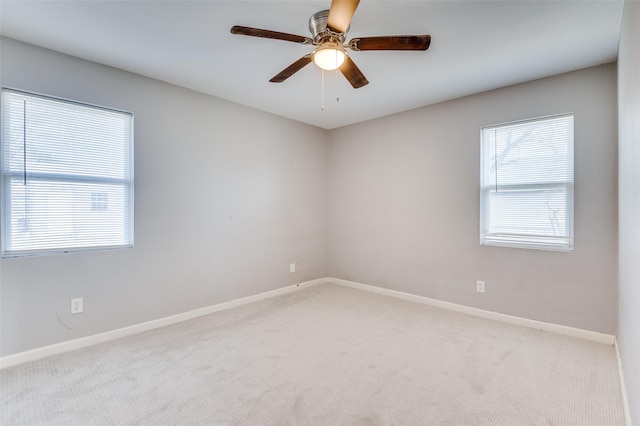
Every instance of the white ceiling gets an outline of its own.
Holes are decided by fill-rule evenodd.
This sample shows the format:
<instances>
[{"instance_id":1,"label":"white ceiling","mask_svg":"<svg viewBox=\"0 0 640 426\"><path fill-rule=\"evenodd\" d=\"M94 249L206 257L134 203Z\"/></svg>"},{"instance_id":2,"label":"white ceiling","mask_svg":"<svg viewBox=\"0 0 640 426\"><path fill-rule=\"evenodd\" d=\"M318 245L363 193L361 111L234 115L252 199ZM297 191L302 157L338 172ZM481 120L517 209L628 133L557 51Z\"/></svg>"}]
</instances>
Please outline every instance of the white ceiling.
<instances>
[{"instance_id":1,"label":"white ceiling","mask_svg":"<svg viewBox=\"0 0 640 426\"><path fill-rule=\"evenodd\" d=\"M355 91L340 74L326 71L323 110L321 71L311 63L282 84L269 83L269 79L294 61L311 51L312 47L289 42L229 34L232 25L241 25L309 36L308 20L313 13L330 7L330 1L92 1L26 1L0 0L0 33L5 36L168 82L320 127L330 129L450 99L616 60L623 0L585 1L567 0L523 1L393 1L361 0L346 38L380 35L431 34L432 45L427 52L351 52L350 56L370 81L369 85Z\"/></svg>"}]
</instances>

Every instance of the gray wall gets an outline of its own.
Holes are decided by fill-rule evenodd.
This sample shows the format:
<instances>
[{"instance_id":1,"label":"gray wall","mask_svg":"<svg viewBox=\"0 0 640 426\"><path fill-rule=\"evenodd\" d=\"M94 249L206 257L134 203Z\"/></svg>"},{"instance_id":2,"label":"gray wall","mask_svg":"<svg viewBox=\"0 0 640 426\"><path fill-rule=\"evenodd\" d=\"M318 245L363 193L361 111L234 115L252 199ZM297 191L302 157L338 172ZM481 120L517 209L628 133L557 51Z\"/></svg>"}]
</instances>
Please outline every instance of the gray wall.
<instances>
[{"instance_id":1,"label":"gray wall","mask_svg":"<svg viewBox=\"0 0 640 426\"><path fill-rule=\"evenodd\" d=\"M640 51L637 44L640 39L640 2L626 1L624 7L619 54L618 77L619 149L620 153L619 166L619 319L618 342L626 384L633 424L640 425L640 230Z\"/></svg>"},{"instance_id":2,"label":"gray wall","mask_svg":"<svg viewBox=\"0 0 640 426\"><path fill-rule=\"evenodd\" d=\"M132 111L135 116L135 248L131 250L0 260L1 356L147 321L325 276L326 138L326 131L171 85L7 39L1 39L1 85ZM70 298L83 296L85 313L70 316ZM289 263L297 262L297 272L289 273Z\"/></svg>"},{"instance_id":3,"label":"gray wall","mask_svg":"<svg viewBox=\"0 0 640 426\"><path fill-rule=\"evenodd\" d=\"M0 260L1 356L146 321L328 275L518 316L609 333L616 332L617 275L616 112L616 67L607 65L464 98L328 132L171 85L2 38L0 83L4 85L134 111L136 136L136 244L133 250ZM570 111L576 113L576 181L575 252L565 253L478 246L479 202L479 129L483 125ZM85 313L69 315L69 298L84 296ZM487 293L475 294L475 280L486 280ZM297 273L289 274L290 262L297 262Z\"/></svg>"},{"instance_id":4,"label":"gray wall","mask_svg":"<svg viewBox=\"0 0 640 426\"><path fill-rule=\"evenodd\" d=\"M612 334L616 333L617 275L617 159L616 66L610 64L472 96L330 131L328 202L328 270L330 276L517 316ZM479 245L479 154L481 126L566 112L575 112L575 251L568 253L483 246ZM476 280L486 281L486 294L475 293Z\"/></svg>"}]
</instances>

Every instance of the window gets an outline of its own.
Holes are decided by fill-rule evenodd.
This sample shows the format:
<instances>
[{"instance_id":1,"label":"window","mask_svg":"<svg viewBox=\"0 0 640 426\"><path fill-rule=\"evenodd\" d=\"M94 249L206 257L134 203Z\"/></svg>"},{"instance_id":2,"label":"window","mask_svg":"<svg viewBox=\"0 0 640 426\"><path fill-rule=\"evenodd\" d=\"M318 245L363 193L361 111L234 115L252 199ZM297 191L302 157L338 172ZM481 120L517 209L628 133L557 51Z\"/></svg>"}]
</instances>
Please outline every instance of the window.
<instances>
[{"instance_id":1,"label":"window","mask_svg":"<svg viewBox=\"0 0 640 426\"><path fill-rule=\"evenodd\" d=\"M569 114L519 122L485 127L481 130L481 173L480 244L527 248L568 251L573 249L573 114Z\"/></svg>"},{"instance_id":2,"label":"window","mask_svg":"<svg viewBox=\"0 0 640 426\"><path fill-rule=\"evenodd\" d=\"M126 247L133 247L133 116L129 113L2 88L1 174L2 228L2 253L4 257Z\"/></svg>"}]
</instances>

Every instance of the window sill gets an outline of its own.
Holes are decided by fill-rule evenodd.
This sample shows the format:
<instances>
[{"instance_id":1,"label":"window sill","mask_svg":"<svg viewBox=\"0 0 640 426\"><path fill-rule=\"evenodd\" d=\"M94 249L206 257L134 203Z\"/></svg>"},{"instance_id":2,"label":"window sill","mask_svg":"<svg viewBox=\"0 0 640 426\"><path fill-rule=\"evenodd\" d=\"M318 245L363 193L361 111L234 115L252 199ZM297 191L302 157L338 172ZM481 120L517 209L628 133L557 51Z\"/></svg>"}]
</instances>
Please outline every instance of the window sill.
<instances>
[{"instance_id":1,"label":"window sill","mask_svg":"<svg viewBox=\"0 0 640 426\"><path fill-rule=\"evenodd\" d=\"M566 252L570 252L574 251L573 242L553 243L546 241L529 241L507 239L487 238L485 238L480 240L480 245L487 246L493 246L510 248L529 249L548 251Z\"/></svg>"}]
</instances>

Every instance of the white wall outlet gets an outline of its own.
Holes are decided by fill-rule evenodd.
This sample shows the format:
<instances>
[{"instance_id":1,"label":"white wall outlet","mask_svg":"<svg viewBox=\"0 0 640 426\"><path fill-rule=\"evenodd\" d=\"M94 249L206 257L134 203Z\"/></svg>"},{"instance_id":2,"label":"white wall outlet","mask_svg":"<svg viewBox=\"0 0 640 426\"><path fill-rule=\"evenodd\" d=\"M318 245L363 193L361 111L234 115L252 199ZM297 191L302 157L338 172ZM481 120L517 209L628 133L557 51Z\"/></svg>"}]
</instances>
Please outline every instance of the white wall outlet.
<instances>
[{"instance_id":1,"label":"white wall outlet","mask_svg":"<svg viewBox=\"0 0 640 426\"><path fill-rule=\"evenodd\" d=\"M72 298L71 301L71 314L83 313L83 298L81 297L79 298Z\"/></svg>"},{"instance_id":2,"label":"white wall outlet","mask_svg":"<svg viewBox=\"0 0 640 426\"><path fill-rule=\"evenodd\" d=\"M290 271L291 273L295 272L296 268L296 267L295 263L291 263L290 266Z\"/></svg>"},{"instance_id":3,"label":"white wall outlet","mask_svg":"<svg viewBox=\"0 0 640 426\"><path fill-rule=\"evenodd\" d=\"M485 293L485 282L483 281L478 280L476 283L476 291L480 293Z\"/></svg>"}]
</instances>

